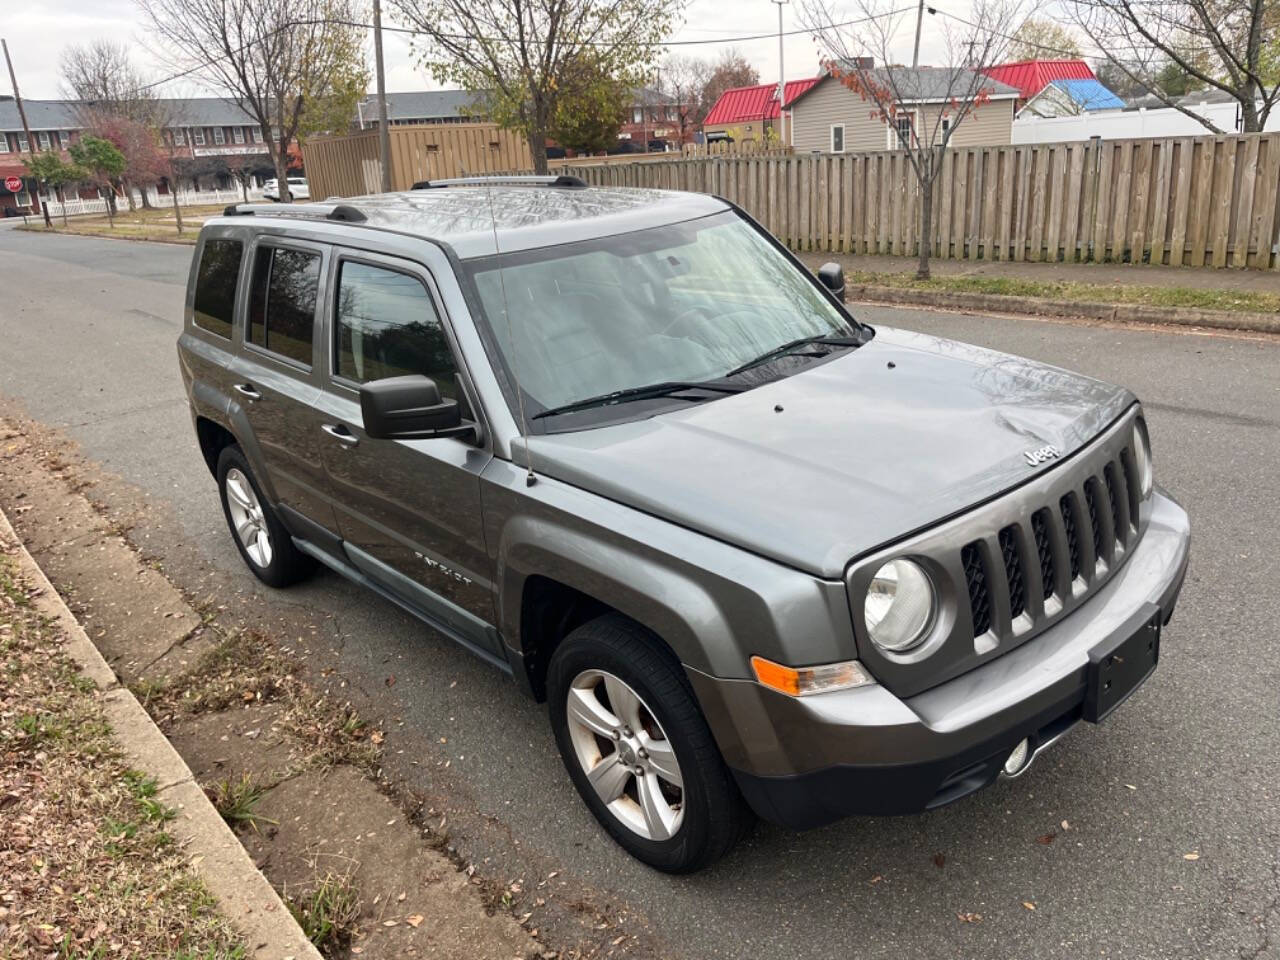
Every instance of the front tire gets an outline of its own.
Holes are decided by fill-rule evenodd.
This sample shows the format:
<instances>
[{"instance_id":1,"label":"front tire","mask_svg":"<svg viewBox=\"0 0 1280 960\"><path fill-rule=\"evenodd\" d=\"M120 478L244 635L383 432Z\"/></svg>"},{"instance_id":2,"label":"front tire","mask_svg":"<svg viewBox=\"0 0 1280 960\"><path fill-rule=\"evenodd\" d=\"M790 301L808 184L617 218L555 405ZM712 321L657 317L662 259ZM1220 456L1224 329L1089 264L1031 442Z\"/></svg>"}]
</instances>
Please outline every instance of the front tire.
<instances>
[{"instance_id":1,"label":"front tire","mask_svg":"<svg viewBox=\"0 0 1280 960\"><path fill-rule=\"evenodd\" d=\"M564 764L584 801L615 841L636 858L666 873L690 873L705 867L728 852L748 828L752 818L713 739L679 663L652 633L620 615L605 615L574 630L556 650L549 665L547 681L551 723Z\"/></svg>"},{"instance_id":2,"label":"front tire","mask_svg":"<svg viewBox=\"0 0 1280 960\"><path fill-rule=\"evenodd\" d=\"M314 561L296 548L291 537L262 493L247 461L239 447L231 444L220 452L216 472L221 502L231 535L244 562L261 581L273 587L288 586L308 576L314 569Z\"/></svg>"}]
</instances>

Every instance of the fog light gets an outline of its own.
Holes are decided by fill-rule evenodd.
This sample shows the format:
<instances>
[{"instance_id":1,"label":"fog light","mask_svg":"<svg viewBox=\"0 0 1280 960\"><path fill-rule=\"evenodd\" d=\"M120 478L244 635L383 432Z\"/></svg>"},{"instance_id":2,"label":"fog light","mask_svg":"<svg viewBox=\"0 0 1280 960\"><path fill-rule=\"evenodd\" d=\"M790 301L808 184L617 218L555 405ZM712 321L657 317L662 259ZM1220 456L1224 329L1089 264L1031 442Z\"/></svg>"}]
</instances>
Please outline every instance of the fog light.
<instances>
[{"instance_id":1,"label":"fog light","mask_svg":"<svg viewBox=\"0 0 1280 960\"><path fill-rule=\"evenodd\" d=\"M1005 761L1003 769L1005 774L1009 776L1015 776L1025 768L1030 758L1029 741L1025 738L1018 743Z\"/></svg>"}]
</instances>

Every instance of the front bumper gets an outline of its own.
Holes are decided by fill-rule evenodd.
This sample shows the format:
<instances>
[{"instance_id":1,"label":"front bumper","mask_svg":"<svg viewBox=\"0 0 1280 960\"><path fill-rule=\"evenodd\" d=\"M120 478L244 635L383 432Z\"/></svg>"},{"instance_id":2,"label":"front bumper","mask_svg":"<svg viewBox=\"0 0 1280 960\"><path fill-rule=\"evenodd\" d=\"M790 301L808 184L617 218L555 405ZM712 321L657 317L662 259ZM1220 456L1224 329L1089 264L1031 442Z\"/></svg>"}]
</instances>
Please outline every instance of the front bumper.
<instances>
[{"instance_id":1,"label":"front bumper","mask_svg":"<svg viewBox=\"0 0 1280 960\"><path fill-rule=\"evenodd\" d=\"M796 829L813 828L851 814L903 814L940 806L987 786L998 776L1005 757L1024 736L1035 750L1061 735L1082 717L1090 650L1106 642L1129 637L1157 618L1163 625L1171 617L1187 568L1190 534L1186 512L1159 489L1154 493L1149 526L1121 569L1076 611L1023 645L967 673L905 700L876 685L794 699L751 681L714 678L691 669L688 673L717 741L749 804L764 819Z\"/></svg>"}]
</instances>

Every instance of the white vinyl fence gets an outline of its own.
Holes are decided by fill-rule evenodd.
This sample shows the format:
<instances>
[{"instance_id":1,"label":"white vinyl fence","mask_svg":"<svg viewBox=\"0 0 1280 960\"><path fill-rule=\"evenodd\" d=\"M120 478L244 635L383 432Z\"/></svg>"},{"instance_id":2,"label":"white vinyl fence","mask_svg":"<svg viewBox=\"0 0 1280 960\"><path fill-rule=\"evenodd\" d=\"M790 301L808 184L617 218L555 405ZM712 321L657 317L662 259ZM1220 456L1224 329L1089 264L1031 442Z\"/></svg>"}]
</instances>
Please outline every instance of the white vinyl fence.
<instances>
[{"instance_id":1,"label":"white vinyl fence","mask_svg":"<svg viewBox=\"0 0 1280 960\"><path fill-rule=\"evenodd\" d=\"M180 191L177 196L179 205L185 207L215 204L230 204L244 201L244 192L238 187L234 189L191 191ZM62 216L64 211L69 216L94 214L102 215L107 213L107 201L102 198L88 199L72 198L63 203L49 196L46 202L51 216ZM159 208L172 208L174 198L168 194L160 194L153 189L147 189L147 197L152 206ZM250 188L248 194L250 201L261 200L263 196L262 188ZM121 196L117 196L116 205L117 212L128 210L128 200ZM133 193L135 204L141 208L142 203L141 192L135 189Z\"/></svg>"}]
</instances>

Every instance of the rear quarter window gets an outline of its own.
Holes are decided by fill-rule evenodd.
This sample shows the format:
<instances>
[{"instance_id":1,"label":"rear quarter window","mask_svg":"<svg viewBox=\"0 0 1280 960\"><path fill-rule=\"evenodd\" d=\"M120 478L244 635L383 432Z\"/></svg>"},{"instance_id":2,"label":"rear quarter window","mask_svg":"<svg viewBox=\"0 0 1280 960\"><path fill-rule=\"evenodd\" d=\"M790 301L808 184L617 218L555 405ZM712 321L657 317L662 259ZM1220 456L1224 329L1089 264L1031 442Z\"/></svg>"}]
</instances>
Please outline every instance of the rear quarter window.
<instances>
[{"instance_id":1,"label":"rear quarter window","mask_svg":"<svg viewBox=\"0 0 1280 960\"><path fill-rule=\"evenodd\" d=\"M207 240L204 245L197 274L193 308L195 325L227 339L231 339L235 299L243 248L242 241L218 238Z\"/></svg>"}]
</instances>

